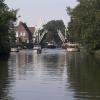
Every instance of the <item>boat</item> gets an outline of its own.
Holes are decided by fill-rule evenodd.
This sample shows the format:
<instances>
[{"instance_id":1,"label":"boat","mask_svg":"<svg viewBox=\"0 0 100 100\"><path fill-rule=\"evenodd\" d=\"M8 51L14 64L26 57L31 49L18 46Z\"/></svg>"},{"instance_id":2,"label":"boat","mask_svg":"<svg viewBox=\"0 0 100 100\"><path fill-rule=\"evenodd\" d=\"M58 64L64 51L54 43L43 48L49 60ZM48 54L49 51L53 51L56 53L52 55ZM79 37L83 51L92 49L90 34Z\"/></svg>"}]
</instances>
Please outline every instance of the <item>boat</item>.
<instances>
[{"instance_id":1,"label":"boat","mask_svg":"<svg viewBox=\"0 0 100 100\"><path fill-rule=\"evenodd\" d=\"M42 50L41 45L35 44L33 48L33 51L38 53L38 54L42 52Z\"/></svg>"},{"instance_id":2,"label":"boat","mask_svg":"<svg viewBox=\"0 0 100 100\"><path fill-rule=\"evenodd\" d=\"M42 49L38 49L37 52L37 54L40 54L42 51Z\"/></svg>"},{"instance_id":3,"label":"boat","mask_svg":"<svg viewBox=\"0 0 100 100\"><path fill-rule=\"evenodd\" d=\"M56 45L53 43L48 43L47 46L47 48L52 48L50 49L56 48Z\"/></svg>"},{"instance_id":4,"label":"boat","mask_svg":"<svg viewBox=\"0 0 100 100\"><path fill-rule=\"evenodd\" d=\"M19 52L19 49L17 48L11 48L11 52Z\"/></svg>"},{"instance_id":5,"label":"boat","mask_svg":"<svg viewBox=\"0 0 100 100\"><path fill-rule=\"evenodd\" d=\"M79 44L77 43L73 43L67 42L69 43L64 43L62 47L65 49L68 49L66 50L71 52L73 52L71 51L78 52L80 51L79 46Z\"/></svg>"},{"instance_id":6,"label":"boat","mask_svg":"<svg viewBox=\"0 0 100 100\"><path fill-rule=\"evenodd\" d=\"M75 43L67 43L67 51L72 51L79 52L80 51L79 46L79 44Z\"/></svg>"},{"instance_id":7,"label":"boat","mask_svg":"<svg viewBox=\"0 0 100 100\"><path fill-rule=\"evenodd\" d=\"M33 48L33 50L36 50L41 49L41 46L37 44L35 44Z\"/></svg>"}]
</instances>

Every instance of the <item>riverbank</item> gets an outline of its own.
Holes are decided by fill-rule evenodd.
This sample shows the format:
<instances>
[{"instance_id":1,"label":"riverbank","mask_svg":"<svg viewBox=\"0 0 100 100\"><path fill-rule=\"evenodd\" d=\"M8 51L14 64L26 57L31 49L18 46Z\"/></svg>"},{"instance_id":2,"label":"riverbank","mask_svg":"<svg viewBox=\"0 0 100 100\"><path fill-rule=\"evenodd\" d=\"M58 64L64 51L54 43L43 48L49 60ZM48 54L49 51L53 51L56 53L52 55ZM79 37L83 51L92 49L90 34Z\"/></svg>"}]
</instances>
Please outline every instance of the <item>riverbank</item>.
<instances>
[{"instance_id":1,"label":"riverbank","mask_svg":"<svg viewBox=\"0 0 100 100\"><path fill-rule=\"evenodd\" d=\"M100 59L100 50L96 50L95 53L95 57L99 59Z\"/></svg>"}]
</instances>

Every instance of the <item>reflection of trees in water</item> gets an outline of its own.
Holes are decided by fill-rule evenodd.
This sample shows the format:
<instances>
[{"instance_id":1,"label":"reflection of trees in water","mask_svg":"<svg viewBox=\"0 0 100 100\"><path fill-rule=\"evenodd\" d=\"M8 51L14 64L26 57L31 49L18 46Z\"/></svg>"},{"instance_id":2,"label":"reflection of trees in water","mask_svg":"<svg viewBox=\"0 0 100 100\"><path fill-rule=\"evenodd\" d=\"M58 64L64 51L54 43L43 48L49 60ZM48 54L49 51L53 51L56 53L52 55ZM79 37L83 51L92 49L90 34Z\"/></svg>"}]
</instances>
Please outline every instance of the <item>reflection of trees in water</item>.
<instances>
[{"instance_id":1,"label":"reflection of trees in water","mask_svg":"<svg viewBox=\"0 0 100 100\"><path fill-rule=\"evenodd\" d=\"M23 79L25 78L28 72L29 71L33 71L33 65L32 67L33 62L33 58L32 51L26 51L28 50L24 51L25 50L22 51L18 54L16 56L16 62L15 66L16 64L16 69L18 77L18 78Z\"/></svg>"},{"instance_id":2,"label":"reflection of trees in water","mask_svg":"<svg viewBox=\"0 0 100 100\"><path fill-rule=\"evenodd\" d=\"M45 67L50 68L56 69L58 65L58 61L59 57L58 55L51 55L53 54L50 55L46 54L48 55L44 55L43 58L44 63L48 66Z\"/></svg>"},{"instance_id":3,"label":"reflection of trees in water","mask_svg":"<svg viewBox=\"0 0 100 100\"><path fill-rule=\"evenodd\" d=\"M18 53L19 54L14 55L16 60L15 64L16 68L17 76L18 80L19 78L22 79L26 79L26 77L30 74L33 78L33 74L35 74L36 70L39 71L41 71L43 74L45 71L49 74L52 75L56 74L54 75L59 75L63 74L64 66L65 57L64 56L66 55L57 54L59 53L55 54L56 53L52 54L53 53L49 54L48 53L44 54L41 54L33 53L33 51L22 51Z\"/></svg>"},{"instance_id":4,"label":"reflection of trees in water","mask_svg":"<svg viewBox=\"0 0 100 100\"><path fill-rule=\"evenodd\" d=\"M17 56L17 60L18 58L19 65L26 65L33 62L33 57L32 53L25 52L21 52L23 53L19 53Z\"/></svg>"},{"instance_id":5,"label":"reflection of trees in water","mask_svg":"<svg viewBox=\"0 0 100 100\"><path fill-rule=\"evenodd\" d=\"M12 79L11 77L13 76L9 76L8 62L9 61L0 61L0 100L14 100L14 98L10 96L11 85L10 84L12 83L9 83L13 80Z\"/></svg>"},{"instance_id":6,"label":"reflection of trees in water","mask_svg":"<svg viewBox=\"0 0 100 100\"><path fill-rule=\"evenodd\" d=\"M81 100L85 98L89 100L93 100L100 99L100 76L99 78L100 74L100 65L97 63L96 62L95 58L93 56L89 55L87 56L83 54L77 53L75 53L71 54L71 53L67 55L67 60L68 66L67 70L69 83L70 83L70 87L75 94L74 96L78 99L77 100L81 98Z\"/></svg>"},{"instance_id":7,"label":"reflection of trees in water","mask_svg":"<svg viewBox=\"0 0 100 100\"><path fill-rule=\"evenodd\" d=\"M44 68L49 75L52 76L59 76L60 75L61 76L63 74L65 61L65 57L64 56L66 55L54 54L46 54L42 56L42 63L45 63L43 64Z\"/></svg>"}]
</instances>

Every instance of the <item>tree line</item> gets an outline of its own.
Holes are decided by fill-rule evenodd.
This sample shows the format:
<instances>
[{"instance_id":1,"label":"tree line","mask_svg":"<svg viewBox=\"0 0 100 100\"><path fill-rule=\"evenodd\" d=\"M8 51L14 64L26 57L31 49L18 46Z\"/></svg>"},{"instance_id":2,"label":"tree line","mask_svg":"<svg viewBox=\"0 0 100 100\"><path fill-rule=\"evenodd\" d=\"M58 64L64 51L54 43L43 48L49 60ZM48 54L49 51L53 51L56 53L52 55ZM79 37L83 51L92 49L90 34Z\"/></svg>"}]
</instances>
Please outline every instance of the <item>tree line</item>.
<instances>
[{"instance_id":1,"label":"tree line","mask_svg":"<svg viewBox=\"0 0 100 100\"><path fill-rule=\"evenodd\" d=\"M78 1L78 5L74 8L73 9L69 7L67 7L67 13L69 14L71 19L68 25L68 31L72 40L79 42L85 46L89 52L99 49L100 49L100 0L76 0Z\"/></svg>"},{"instance_id":2,"label":"tree line","mask_svg":"<svg viewBox=\"0 0 100 100\"><path fill-rule=\"evenodd\" d=\"M68 24L68 29L67 31L69 35L68 37L69 41L79 42L86 47L89 52L92 51L99 49L100 49L100 0L77 0L78 2L77 6L74 8L67 7L67 13L69 14L70 18L70 22ZM17 10L11 9L5 4L5 0L0 0L0 55L7 54L9 54L11 46L14 45L15 45L15 38L14 23L17 19L16 16ZM45 29L47 29L49 32L45 39L44 40L45 43L48 39L50 41L52 40L56 40L54 41L59 42L60 40L58 35L57 34L57 29L60 29L63 34L65 30L65 26L62 20L51 20L53 21L49 21L47 24L43 25L43 30L39 30L42 31Z\"/></svg>"},{"instance_id":3,"label":"tree line","mask_svg":"<svg viewBox=\"0 0 100 100\"><path fill-rule=\"evenodd\" d=\"M0 56L3 55L8 55L10 51L11 43L14 43L15 39L14 25L14 21L15 22L17 18L16 19L16 14L17 10L10 9L7 5L6 3L5 5L5 0L0 0Z\"/></svg>"},{"instance_id":4,"label":"tree line","mask_svg":"<svg viewBox=\"0 0 100 100\"><path fill-rule=\"evenodd\" d=\"M48 30L48 32L45 37L43 41L43 43L48 42L55 41L53 42L60 43L61 41L57 31L58 29L62 31L63 34L65 30L65 26L62 20L52 20L48 22L44 25L43 26L43 30Z\"/></svg>"}]
</instances>

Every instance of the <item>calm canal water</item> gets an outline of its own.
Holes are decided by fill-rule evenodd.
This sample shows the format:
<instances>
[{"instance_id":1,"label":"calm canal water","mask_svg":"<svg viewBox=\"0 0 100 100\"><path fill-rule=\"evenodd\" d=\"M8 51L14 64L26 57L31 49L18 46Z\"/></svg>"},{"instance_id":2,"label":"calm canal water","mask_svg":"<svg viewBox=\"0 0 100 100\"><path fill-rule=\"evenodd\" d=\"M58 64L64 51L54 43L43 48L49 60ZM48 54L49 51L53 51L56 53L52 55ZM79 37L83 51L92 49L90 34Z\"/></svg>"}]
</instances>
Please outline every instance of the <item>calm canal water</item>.
<instances>
[{"instance_id":1,"label":"calm canal water","mask_svg":"<svg viewBox=\"0 0 100 100\"><path fill-rule=\"evenodd\" d=\"M74 53L69 53L64 50L60 49L45 49L41 54L37 54L31 50L23 50L17 53L11 53L11 55L8 61L2 60L4 61L0 61L0 100L100 100L100 65L99 61L92 56L88 55L85 55L81 53L77 53L73 52Z\"/></svg>"}]
</instances>

